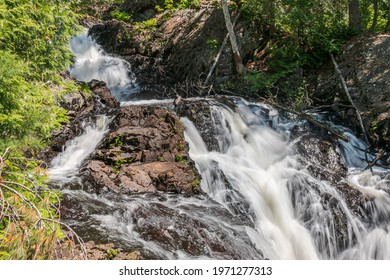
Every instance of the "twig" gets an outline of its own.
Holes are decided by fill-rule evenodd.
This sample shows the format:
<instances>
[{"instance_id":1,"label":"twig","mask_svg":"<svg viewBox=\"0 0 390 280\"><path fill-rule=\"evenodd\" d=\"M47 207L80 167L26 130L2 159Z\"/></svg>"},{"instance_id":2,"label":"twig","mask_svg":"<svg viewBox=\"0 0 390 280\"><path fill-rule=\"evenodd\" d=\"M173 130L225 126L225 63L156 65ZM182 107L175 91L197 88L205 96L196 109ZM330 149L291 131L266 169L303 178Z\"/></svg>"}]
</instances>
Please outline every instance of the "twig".
<instances>
[{"instance_id":1,"label":"twig","mask_svg":"<svg viewBox=\"0 0 390 280\"><path fill-rule=\"evenodd\" d=\"M74 236L75 237L77 241L80 246L82 252L85 259L87 259L87 252L84 241L82 239L71 227L64 223L56 220L46 218L42 218L42 220L49 221L53 223L55 223L59 225L64 227L71 232L72 236L72 240Z\"/></svg>"},{"instance_id":2,"label":"twig","mask_svg":"<svg viewBox=\"0 0 390 280\"><path fill-rule=\"evenodd\" d=\"M383 149L379 149L379 150L375 157L372 161L368 161L366 155L366 159L368 163L368 164L366 168L363 170L367 170L369 168L372 173L372 167L377 164L378 161L382 158L385 153L385 150Z\"/></svg>"},{"instance_id":3,"label":"twig","mask_svg":"<svg viewBox=\"0 0 390 280\"><path fill-rule=\"evenodd\" d=\"M349 101L355 110L363 135L364 139L367 142L365 143L370 143L365 130L360 112L356 106L349 93L349 91L346 83L344 78L343 78L342 74L334 57L333 54L330 54L332 61L334 65L335 69L339 76L344 90L346 95L347 95Z\"/></svg>"},{"instance_id":4,"label":"twig","mask_svg":"<svg viewBox=\"0 0 390 280\"><path fill-rule=\"evenodd\" d=\"M4 208L5 210L5 197L1 188L0 189L0 196L1 202L0 217L0 221L2 221L4 216L5 216L4 213L5 213Z\"/></svg>"},{"instance_id":5,"label":"twig","mask_svg":"<svg viewBox=\"0 0 390 280\"><path fill-rule=\"evenodd\" d=\"M270 104L275 107L277 107L285 111L296 115L299 117L304 119L313 124L326 130L337 137L338 138L346 142L350 142L349 138L341 134L335 130L328 126L316 120L312 117L309 115L305 113L297 112L293 110L286 108L272 101L261 98L264 101Z\"/></svg>"},{"instance_id":6,"label":"twig","mask_svg":"<svg viewBox=\"0 0 390 280\"><path fill-rule=\"evenodd\" d=\"M14 189L2 183L0 183L0 187L2 187L15 194L21 198L24 201L33 209L34 209L38 217L38 222L43 219L40 211L29 199L28 200L25 196ZM42 223L40 227L42 228Z\"/></svg>"}]
</instances>

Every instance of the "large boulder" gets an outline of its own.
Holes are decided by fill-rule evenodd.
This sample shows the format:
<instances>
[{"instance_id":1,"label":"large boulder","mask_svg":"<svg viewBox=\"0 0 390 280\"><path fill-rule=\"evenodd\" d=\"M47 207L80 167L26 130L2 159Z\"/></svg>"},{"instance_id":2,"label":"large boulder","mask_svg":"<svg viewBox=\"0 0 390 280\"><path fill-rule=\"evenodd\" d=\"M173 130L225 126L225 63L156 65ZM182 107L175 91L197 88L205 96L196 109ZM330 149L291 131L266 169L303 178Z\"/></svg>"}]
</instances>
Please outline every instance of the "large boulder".
<instances>
[{"instance_id":1,"label":"large boulder","mask_svg":"<svg viewBox=\"0 0 390 280\"><path fill-rule=\"evenodd\" d=\"M192 162L188 156L187 146L183 133L183 125L177 116L173 113L161 108L140 106L128 106L121 108L120 112L114 122L114 129L109 134L93 156L91 161L86 164L84 173L87 182L95 187L98 192L109 190L116 192L155 192L160 191L190 194L201 193L199 176Z\"/></svg>"}]
</instances>

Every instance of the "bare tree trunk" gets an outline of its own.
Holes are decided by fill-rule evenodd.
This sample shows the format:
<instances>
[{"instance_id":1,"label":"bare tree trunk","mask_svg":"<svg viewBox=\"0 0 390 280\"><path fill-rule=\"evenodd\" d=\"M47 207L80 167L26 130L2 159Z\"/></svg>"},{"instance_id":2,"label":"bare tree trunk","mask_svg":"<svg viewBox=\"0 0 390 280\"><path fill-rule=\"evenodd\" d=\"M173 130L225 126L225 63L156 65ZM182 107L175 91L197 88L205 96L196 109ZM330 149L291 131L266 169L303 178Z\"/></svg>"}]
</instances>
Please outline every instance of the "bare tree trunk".
<instances>
[{"instance_id":1,"label":"bare tree trunk","mask_svg":"<svg viewBox=\"0 0 390 280\"><path fill-rule=\"evenodd\" d=\"M349 27L353 30L357 32L360 32L362 29L362 16L360 7L359 0L351 0L349 3Z\"/></svg>"},{"instance_id":2,"label":"bare tree trunk","mask_svg":"<svg viewBox=\"0 0 390 280\"><path fill-rule=\"evenodd\" d=\"M229 33L231 45L233 53L233 56L236 68L237 73L240 75L244 74L244 65L243 65L241 56L238 48L237 41L234 31L233 26L231 19L230 14L227 3L227 0L221 0L226 26Z\"/></svg>"},{"instance_id":3,"label":"bare tree trunk","mask_svg":"<svg viewBox=\"0 0 390 280\"><path fill-rule=\"evenodd\" d=\"M374 0L374 11L373 22L369 30L372 32L375 31L376 25L377 27L378 13L378 0Z\"/></svg>"}]
</instances>

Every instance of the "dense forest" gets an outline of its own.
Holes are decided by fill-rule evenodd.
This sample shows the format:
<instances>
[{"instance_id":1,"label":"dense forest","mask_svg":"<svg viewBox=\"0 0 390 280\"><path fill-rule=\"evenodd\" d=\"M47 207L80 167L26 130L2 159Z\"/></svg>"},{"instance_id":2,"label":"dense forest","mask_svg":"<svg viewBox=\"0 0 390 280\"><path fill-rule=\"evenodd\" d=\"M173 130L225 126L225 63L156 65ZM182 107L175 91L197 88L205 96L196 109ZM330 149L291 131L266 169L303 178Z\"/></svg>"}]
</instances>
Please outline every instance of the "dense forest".
<instances>
[{"instance_id":1,"label":"dense forest","mask_svg":"<svg viewBox=\"0 0 390 280\"><path fill-rule=\"evenodd\" d=\"M193 91L209 91L211 84L216 93L234 93L247 98L266 99L296 112L315 105L332 105L333 100L320 102L312 101L307 95L308 80L302 76L293 90L280 91L281 83L309 69L316 69L331 61L331 56L339 54L348 40L388 33L390 26L390 0L277 0L236 0L232 1L202 0L95 0L91 1L77 0L68 1L48 0L0 0L0 259L56 259L60 250L75 248L75 236L70 228L61 222L59 208L62 193L47 185L47 163L37 159L38 154L49 145L53 133L69 121L69 114L61 105L65 97L75 92L90 93L85 84L74 81L66 72L75 60L69 48L69 39L82 31L82 24L109 21L121 22L133 37L123 39L124 44L138 38L142 55L155 58L161 54L161 60L169 54L154 52L153 46L157 44L164 45L158 34L159 28L179 11L198 10L204 7L215 7L223 17L222 6L227 6L229 18L225 14L222 28L225 33L217 39L210 37L204 43L214 58L222 46L228 27L237 24L239 34L251 29L252 38L249 51L242 47L242 37L238 36L238 47L234 46L232 36L225 42L233 51L229 54L231 66L235 65L232 75L218 79L218 75L204 83L205 78L210 70L204 69L201 77L177 77L174 73L167 84L173 88L189 79L194 86ZM379 133L375 128L369 127L369 133ZM379 147L385 141L379 135ZM206 61L211 68L213 61Z\"/></svg>"}]
</instances>

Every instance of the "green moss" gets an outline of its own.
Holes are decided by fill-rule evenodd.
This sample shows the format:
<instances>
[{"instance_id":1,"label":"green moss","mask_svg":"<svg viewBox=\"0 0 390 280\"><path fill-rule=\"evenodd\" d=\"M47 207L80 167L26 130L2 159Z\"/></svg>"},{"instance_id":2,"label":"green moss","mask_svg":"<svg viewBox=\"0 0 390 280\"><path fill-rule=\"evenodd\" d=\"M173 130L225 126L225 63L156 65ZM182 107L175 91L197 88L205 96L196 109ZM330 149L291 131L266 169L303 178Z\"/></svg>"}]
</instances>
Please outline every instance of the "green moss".
<instances>
[{"instance_id":1,"label":"green moss","mask_svg":"<svg viewBox=\"0 0 390 280\"><path fill-rule=\"evenodd\" d=\"M162 162L165 160L163 156L158 156L157 159L157 161Z\"/></svg>"},{"instance_id":2,"label":"green moss","mask_svg":"<svg viewBox=\"0 0 390 280\"><path fill-rule=\"evenodd\" d=\"M112 248L108 249L107 248L106 254L107 252L107 257L108 259L112 259L116 256L118 255L119 251L115 249L110 249Z\"/></svg>"},{"instance_id":3,"label":"green moss","mask_svg":"<svg viewBox=\"0 0 390 280\"><path fill-rule=\"evenodd\" d=\"M113 167L113 168L116 174L118 174L123 164L133 163L132 162L136 159L134 158L121 158L114 160Z\"/></svg>"},{"instance_id":4,"label":"green moss","mask_svg":"<svg viewBox=\"0 0 390 280\"><path fill-rule=\"evenodd\" d=\"M176 162L181 163L187 163L187 161L182 154L178 154L177 156L176 154L175 160Z\"/></svg>"}]
</instances>

